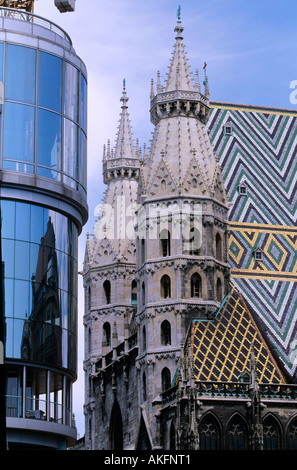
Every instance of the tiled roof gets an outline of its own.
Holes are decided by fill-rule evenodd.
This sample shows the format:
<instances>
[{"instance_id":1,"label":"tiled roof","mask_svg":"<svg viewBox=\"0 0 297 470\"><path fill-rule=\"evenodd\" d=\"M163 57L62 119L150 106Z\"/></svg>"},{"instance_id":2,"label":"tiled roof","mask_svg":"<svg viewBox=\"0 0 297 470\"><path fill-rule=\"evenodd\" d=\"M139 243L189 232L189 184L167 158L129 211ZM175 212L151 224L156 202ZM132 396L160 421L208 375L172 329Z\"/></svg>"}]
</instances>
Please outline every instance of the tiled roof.
<instances>
[{"instance_id":1,"label":"tiled roof","mask_svg":"<svg viewBox=\"0 0 297 470\"><path fill-rule=\"evenodd\" d=\"M194 376L197 381L239 382L244 373L250 371L250 363L251 349L253 344L256 361L256 369L259 383L286 383L284 378L267 346L242 297L234 287L222 306L214 320L197 320L193 322L191 338L191 342L193 357Z\"/></svg>"}]
</instances>

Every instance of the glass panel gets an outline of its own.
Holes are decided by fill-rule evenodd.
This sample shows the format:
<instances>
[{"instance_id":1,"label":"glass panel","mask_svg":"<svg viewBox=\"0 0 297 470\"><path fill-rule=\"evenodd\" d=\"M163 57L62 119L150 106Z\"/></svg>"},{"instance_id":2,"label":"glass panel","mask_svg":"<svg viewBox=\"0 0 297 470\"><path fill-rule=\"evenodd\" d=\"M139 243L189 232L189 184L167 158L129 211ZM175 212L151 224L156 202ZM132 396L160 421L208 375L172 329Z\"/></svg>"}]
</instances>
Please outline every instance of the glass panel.
<instances>
[{"instance_id":1,"label":"glass panel","mask_svg":"<svg viewBox=\"0 0 297 470\"><path fill-rule=\"evenodd\" d=\"M4 308L6 317L13 317L14 313L13 300L14 302L14 280L12 279L7 279L6 277L4 287L4 298L5 296Z\"/></svg>"},{"instance_id":2,"label":"glass panel","mask_svg":"<svg viewBox=\"0 0 297 470\"><path fill-rule=\"evenodd\" d=\"M80 152L79 173L79 180L82 185L86 190L87 186L87 142L86 137L83 131L81 131L80 136Z\"/></svg>"},{"instance_id":3,"label":"glass panel","mask_svg":"<svg viewBox=\"0 0 297 470\"><path fill-rule=\"evenodd\" d=\"M5 349L6 357L13 357L13 319L9 318L6 317L6 340Z\"/></svg>"},{"instance_id":4,"label":"glass panel","mask_svg":"<svg viewBox=\"0 0 297 470\"><path fill-rule=\"evenodd\" d=\"M38 102L39 106L42 106L56 111L61 112L62 81L62 61L57 57L50 54L44 52L40 52L39 57L39 70L38 93Z\"/></svg>"},{"instance_id":5,"label":"glass panel","mask_svg":"<svg viewBox=\"0 0 297 470\"><path fill-rule=\"evenodd\" d=\"M81 87L80 106L80 123L82 128L86 131L87 121L87 84L85 79L82 74L81 77Z\"/></svg>"},{"instance_id":6,"label":"glass panel","mask_svg":"<svg viewBox=\"0 0 297 470\"><path fill-rule=\"evenodd\" d=\"M5 238L14 238L15 234L15 202L13 201L2 201L1 204L2 229L2 237Z\"/></svg>"},{"instance_id":7,"label":"glass panel","mask_svg":"<svg viewBox=\"0 0 297 470\"><path fill-rule=\"evenodd\" d=\"M37 175L52 179L59 181L61 180L61 174L53 170L50 170L50 169L38 166L37 169Z\"/></svg>"},{"instance_id":8,"label":"glass panel","mask_svg":"<svg viewBox=\"0 0 297 470\"><path fill-rule=\"evenodd\" d=\"M2 260L4 264L4 276L13 278L14 276L15 252L14 254L14 240L12 240L2 239Z\"/></svg>"},{"instance_id":9,"label":"glass panel","mask_svg":"<svg viewBox=\"0 0 297 470\"><path fill-rule=\"evenodd\" d=\"M27 241L29 240L30 232L30 206L31 205L18 202L16 202L16 233L15 238L18 240L22 240Z\"/></svg>"},{"instance_id":10,"label":"glass panel","mask_svg":"<svg viewBox=\"0 0 297 470\"><path fill-rule=\"evenodd\" d=\"M64 112L67 116L75 121L78 121L78 70L67 62L65 62L64 89Z\"/></svg>"},{"instance_id":11,"label":"glass panel","mask_svg":"<svg viewBox=\"0 0 297 470\"><path fill-rule=\"evenodd\" d=\"M29 162L34 162L34 129L35 125L34 112L34 108L30 106L12 103L5 103L4 126L4 158Z\"/></svg>"},{"instance_id":12,"label":"glass panel","mask_svg":"<svg viewBox=\"0 0 297 470\"><path fill-rule=\"evenodd\" d=\"M30 283L27 281L19 280L15 280L14 299L14 318L24 319L28 319L30 315L29 306L29 294L31 287Z\"/></svg>"},{"instance_id":13,"label":"glass panel","mask_svg":"<svg viewBox=\"0 0 297 470\"><path fill-rule=\"evenodd\" d=\"M34 174L34 165L26 163L24 163L13 161L5 160L3 164L3 168L7 170L16 171L25 173Z\"/></svg>"},{"instance_id":14,"label":"glass panel","mask_svg":"<svg viewBox=\"0 0 297 470\"><path fill-rule=\"evenodd\" d=\"M4 44L2 43L0 43L0 104L3 104L4 96L3 79L3 56Z\"/></svg>"},{"instance_id":15,"label":"glass panel","mask_svg":"<svg viewBox=\"0 0 297 470\"><path fill-rule=\"evenodd\" d=\"M77 125L65 118L64 123L64 172L70 176L77 179L78 177L78 130Z\"/></svg>"},{"instance_id":16,"label":"glass panel","mask_svg":"<svg viewBox=\"0 0 297 470\"><path fill-rule=\"evenodd\" d=\"M44 235L43 222L43 218L44 210L42 207L33 205L31 207L31 228L30 226L31 232L30 237L31 241L36 243L39 244L41 240L41 239Z\"/></svg>"},{"instance_id":17,"label":"glass panel","mask_svg":"<svg viewBox=\"0 0 297 470\"><path fill-rule=\"evenodd\" d=\"M36 50L16 45L11 45L7 44L7 49L5 91L6 98L11 100L35 104L35 79L36 57Z\"/></svg>"},{"instance_id":18,"label":"glass panel","mask_svg":"<svg viewBox=\"0 0 297 470\"><path fill-rule=\"evenodd\" d=\"M15 241L15 278L18 279L23 279L28 280L29 278L29 243L19 241Z\"/></svg>"},{"instance_id":19,"label":"glass panel","mask_svg":"<svg viewBox=\"0 0 297 470\"><path fill-rule=\"evenodd\" d=\"M42 165L46 166L53 169L60 169L61 165L61 117L51 112L40 109L38 111L38 131L37 154L37 162Z\"/></svg>"}]
</instances>

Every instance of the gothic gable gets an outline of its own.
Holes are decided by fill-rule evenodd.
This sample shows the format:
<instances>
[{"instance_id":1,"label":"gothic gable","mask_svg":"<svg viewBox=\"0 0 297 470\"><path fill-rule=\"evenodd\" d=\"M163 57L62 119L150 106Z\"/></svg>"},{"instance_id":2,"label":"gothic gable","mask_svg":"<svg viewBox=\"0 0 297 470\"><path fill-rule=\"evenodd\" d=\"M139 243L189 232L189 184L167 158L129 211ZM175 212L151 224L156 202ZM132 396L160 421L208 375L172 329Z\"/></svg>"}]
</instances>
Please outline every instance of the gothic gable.
<instances>
[{"instance_id":1,"label":"gothic gable","mask_svg":"<svg viewBox=\"0 0 297 470\"><path fill-rule=\"evenodd\" d=\"M176 192L176 184L169 165L163 157L162 157L156 172L152 183L148 191L148 196L155 196L159 195L162 196L171 195Z\"/></svg>"},{"instance_id":2,"label":"gothic gable","mask_svg":"<svg viewBox=\"0 0 297 470\"><path fill-rule=\"evenodd\" d=\"M197 161L195 157L193 157L190 162L187 172L182 185L182 190L189 194L205 196L209 193L204 178L203 174Z\"/></svg>"}]
</instances>

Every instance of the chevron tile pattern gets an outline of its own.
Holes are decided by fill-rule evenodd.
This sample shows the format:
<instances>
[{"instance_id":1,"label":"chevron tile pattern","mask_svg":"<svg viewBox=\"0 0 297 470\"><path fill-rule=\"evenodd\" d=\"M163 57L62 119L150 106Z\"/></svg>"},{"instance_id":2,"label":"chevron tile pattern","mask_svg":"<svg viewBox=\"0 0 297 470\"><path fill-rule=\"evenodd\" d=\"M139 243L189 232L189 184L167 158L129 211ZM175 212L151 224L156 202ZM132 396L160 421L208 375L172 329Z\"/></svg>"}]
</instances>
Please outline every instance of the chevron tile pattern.
<instances>
[{"instance_id":1,"label":"chevron tile pattern","mask_svg":"<svg viewBox=\"0 0 297 470\"><path fill-rule=\"evenodd\" d=\"M231 204L229 216L230 222L230 235L229 248L232 282L243 295L249 306L261 324L261 330L292 382L297 380L297 253L297 126L297 112L284 110L218 103L212 103L211 115L207 125L214 151L219 156L228 197ZM255 259L254 251L259 248L262 252L262 260ZM244 192L240 191L240 186L244 186Z\"/></svg>"},{"instance_id":2,"label":"chevron tile pattern","mask_svg":"<svg viewBox=\"0 0 297 470\"><path fill-rule=\"evenodd\" d=\"M217 381L236 382L242 378L246 372L250 371L251 348L253 344L255 354L257 374L260 383L284 383L284 379L268 349L264 341L258 328L244 302L242 297L233 286L229 296L213 321L196 321L193 326L191 343L192 343L194 371L195 379L201 381Z\"/></svg>"}]
</instances>

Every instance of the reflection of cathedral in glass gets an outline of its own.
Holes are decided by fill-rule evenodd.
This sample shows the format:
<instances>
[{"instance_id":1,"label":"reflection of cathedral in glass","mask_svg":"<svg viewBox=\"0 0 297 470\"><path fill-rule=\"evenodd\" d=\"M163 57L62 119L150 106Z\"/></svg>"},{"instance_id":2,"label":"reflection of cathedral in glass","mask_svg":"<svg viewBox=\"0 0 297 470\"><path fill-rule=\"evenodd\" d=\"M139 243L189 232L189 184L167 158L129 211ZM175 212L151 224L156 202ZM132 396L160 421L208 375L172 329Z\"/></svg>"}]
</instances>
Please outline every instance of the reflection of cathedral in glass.
<instances>
[{"instance_id":1,"label":"reflection of cathedral in glass","mask_svg":"<svg viewBox=\"0 0 297 470\"><path fill-rule=\"evenodd\" d=\"M52 363L61 363L61 334L60 323L60 314L58 288L58 277L57 256L55 248L55 236L53 224L49 218L46 232L40 243L36 271L36 275L32 274L32 312L28 320L28 327L25 325L26 333L23 337L21 356L31 360L44 361ZM26 344L26 349L23 348L23 340Z\"/></svg>"}]
</instances>

